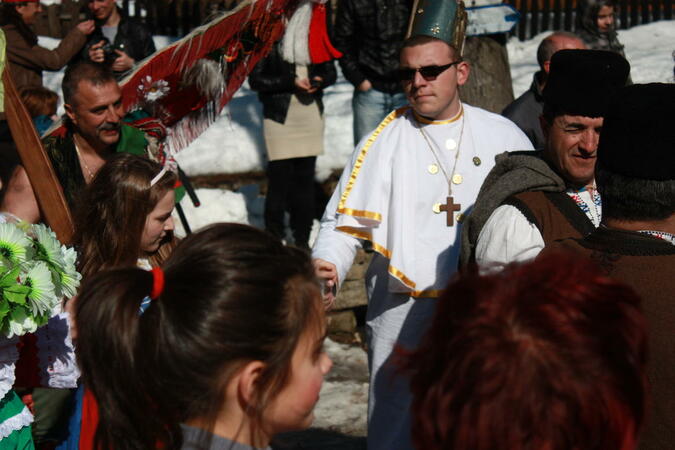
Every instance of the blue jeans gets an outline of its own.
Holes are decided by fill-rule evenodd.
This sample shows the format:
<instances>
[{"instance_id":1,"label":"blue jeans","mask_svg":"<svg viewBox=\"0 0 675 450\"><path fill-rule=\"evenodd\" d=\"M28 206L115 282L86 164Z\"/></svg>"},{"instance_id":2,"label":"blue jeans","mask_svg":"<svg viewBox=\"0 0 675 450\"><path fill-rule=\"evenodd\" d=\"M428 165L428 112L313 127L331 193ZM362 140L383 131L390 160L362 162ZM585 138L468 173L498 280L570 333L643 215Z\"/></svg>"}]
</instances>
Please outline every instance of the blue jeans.
<instances>
[{"instance_id":1,"label":"blue jeans","mask_svg":"<svg viewBox=\"0 0 675 450\"><path fill-rule=\"evenodd\" d=\"M396 93L392 94L381 92L372 88L366 92L355 89L352 100L353 116L354 144L357 146L360 140L374 130L385 117L392 111L407 104L407 100L404 93Z\"/></svg>"}]
</instances>

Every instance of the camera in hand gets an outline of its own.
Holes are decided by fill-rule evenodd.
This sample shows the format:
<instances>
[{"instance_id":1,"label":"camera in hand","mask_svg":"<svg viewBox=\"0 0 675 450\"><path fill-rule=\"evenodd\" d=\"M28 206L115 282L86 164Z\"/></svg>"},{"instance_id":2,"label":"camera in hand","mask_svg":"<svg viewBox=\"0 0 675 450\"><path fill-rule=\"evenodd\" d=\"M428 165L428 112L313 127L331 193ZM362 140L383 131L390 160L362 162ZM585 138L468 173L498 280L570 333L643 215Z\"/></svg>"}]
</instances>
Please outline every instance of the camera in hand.
<instances>
[{"instance_id":1,"label":"camera in hand","mask_svg":"<svg viewBox=\"0 0 675 450\"><path fill-rule=\"evenodd\" d=\"M321 88L321 80L313 79L311 79L310 82L310 86L313 88Z\"/></svg>"},{"instance_id":2,"label":"camera in hand","mask_svg":"<svg viewBox=\"0 0 675 450\"><path fill-rule=\"evenodd\" d=\"M111 66L113 62L117 59L119 55L115 51L117 48L107 39L104 38L105 42L101 48L104 53L104 63Z\"/></svg>"}]
</instances>

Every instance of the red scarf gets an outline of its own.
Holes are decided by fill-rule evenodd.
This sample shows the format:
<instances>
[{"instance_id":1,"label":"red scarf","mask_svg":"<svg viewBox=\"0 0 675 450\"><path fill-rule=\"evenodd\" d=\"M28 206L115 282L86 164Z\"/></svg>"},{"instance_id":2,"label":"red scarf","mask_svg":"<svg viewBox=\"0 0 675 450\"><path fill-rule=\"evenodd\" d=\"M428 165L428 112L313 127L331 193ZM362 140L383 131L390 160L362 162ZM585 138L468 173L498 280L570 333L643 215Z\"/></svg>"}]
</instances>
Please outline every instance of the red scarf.
<instances>
[{"instance_id":1,"label":"red scarf","mask_svg":"<svg viewBox=\"0 0 675 450\"><path fill-rule=\"evenodd\" d=\"M331 44L327 31L326 20L326 8L325 4L313 3L313 7L311 20L309 28L309 51L312 64L320 64L341 57L342 53Z\"/></svg>"}]
</instances>

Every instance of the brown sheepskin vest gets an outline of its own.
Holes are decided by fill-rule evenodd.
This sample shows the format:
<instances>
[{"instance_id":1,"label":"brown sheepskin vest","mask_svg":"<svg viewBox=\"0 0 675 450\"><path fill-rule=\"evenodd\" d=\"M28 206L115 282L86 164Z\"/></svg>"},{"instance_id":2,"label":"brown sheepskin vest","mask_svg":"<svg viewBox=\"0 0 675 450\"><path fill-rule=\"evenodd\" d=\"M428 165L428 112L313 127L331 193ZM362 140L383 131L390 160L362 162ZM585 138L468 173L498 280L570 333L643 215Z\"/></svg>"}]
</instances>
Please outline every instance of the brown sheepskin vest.
<instances>
[{"instance_id":1,"label":"brown sheepskin vest","mask_svg":"<svg viewBox=\"0 0 675 450\"><path fill-rule=\"evenodd\" d=\"M504 203L515 207L532 223L538 228L546 246L557 240L567 238L581 238L591 233L596 228L587 216L565 192L550 192L534 191L520 193L508 198Z\"/></svg>"},{"instance_id":2,"label":"brown sheepskin vest","mask_svg":"<svg viewBox=\"0 0 675 450\"><path fill-rule=\"evenodd\" d=\"M632 287L642 297L642 308L648 323L649 348L648 376L651 387L651 407L648 411L646 426L641 434L639 450L669 450L675 448L675 246L663 240L633 232L600 227L584 239L567 239L546 248L542 254L566 249L570 249L588 257L594 261L610 276Z\"/></svg>"}]
</instances>

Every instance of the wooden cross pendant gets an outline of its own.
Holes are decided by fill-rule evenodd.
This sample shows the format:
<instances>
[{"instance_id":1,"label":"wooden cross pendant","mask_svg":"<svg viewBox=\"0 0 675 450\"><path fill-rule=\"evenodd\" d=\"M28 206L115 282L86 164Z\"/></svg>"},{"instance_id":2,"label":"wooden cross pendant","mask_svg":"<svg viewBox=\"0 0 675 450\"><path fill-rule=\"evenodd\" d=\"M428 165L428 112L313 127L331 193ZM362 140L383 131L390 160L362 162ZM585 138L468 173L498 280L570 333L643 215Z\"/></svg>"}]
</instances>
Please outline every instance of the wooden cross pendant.
<instances>
[{"instance_id":1,"label":"wooden cross pendant","mask_svg":"<svg viewBox=\"0 0 675 450\"><path fill-rule=\"evenodd\" d=\"M451 228L454 224L454 212L460 211L462 205L458 204L454 204L453 197L447 197L447 203L439 206L439 209L446 212L447 226Z\"/></svg>"}]
</instances>

